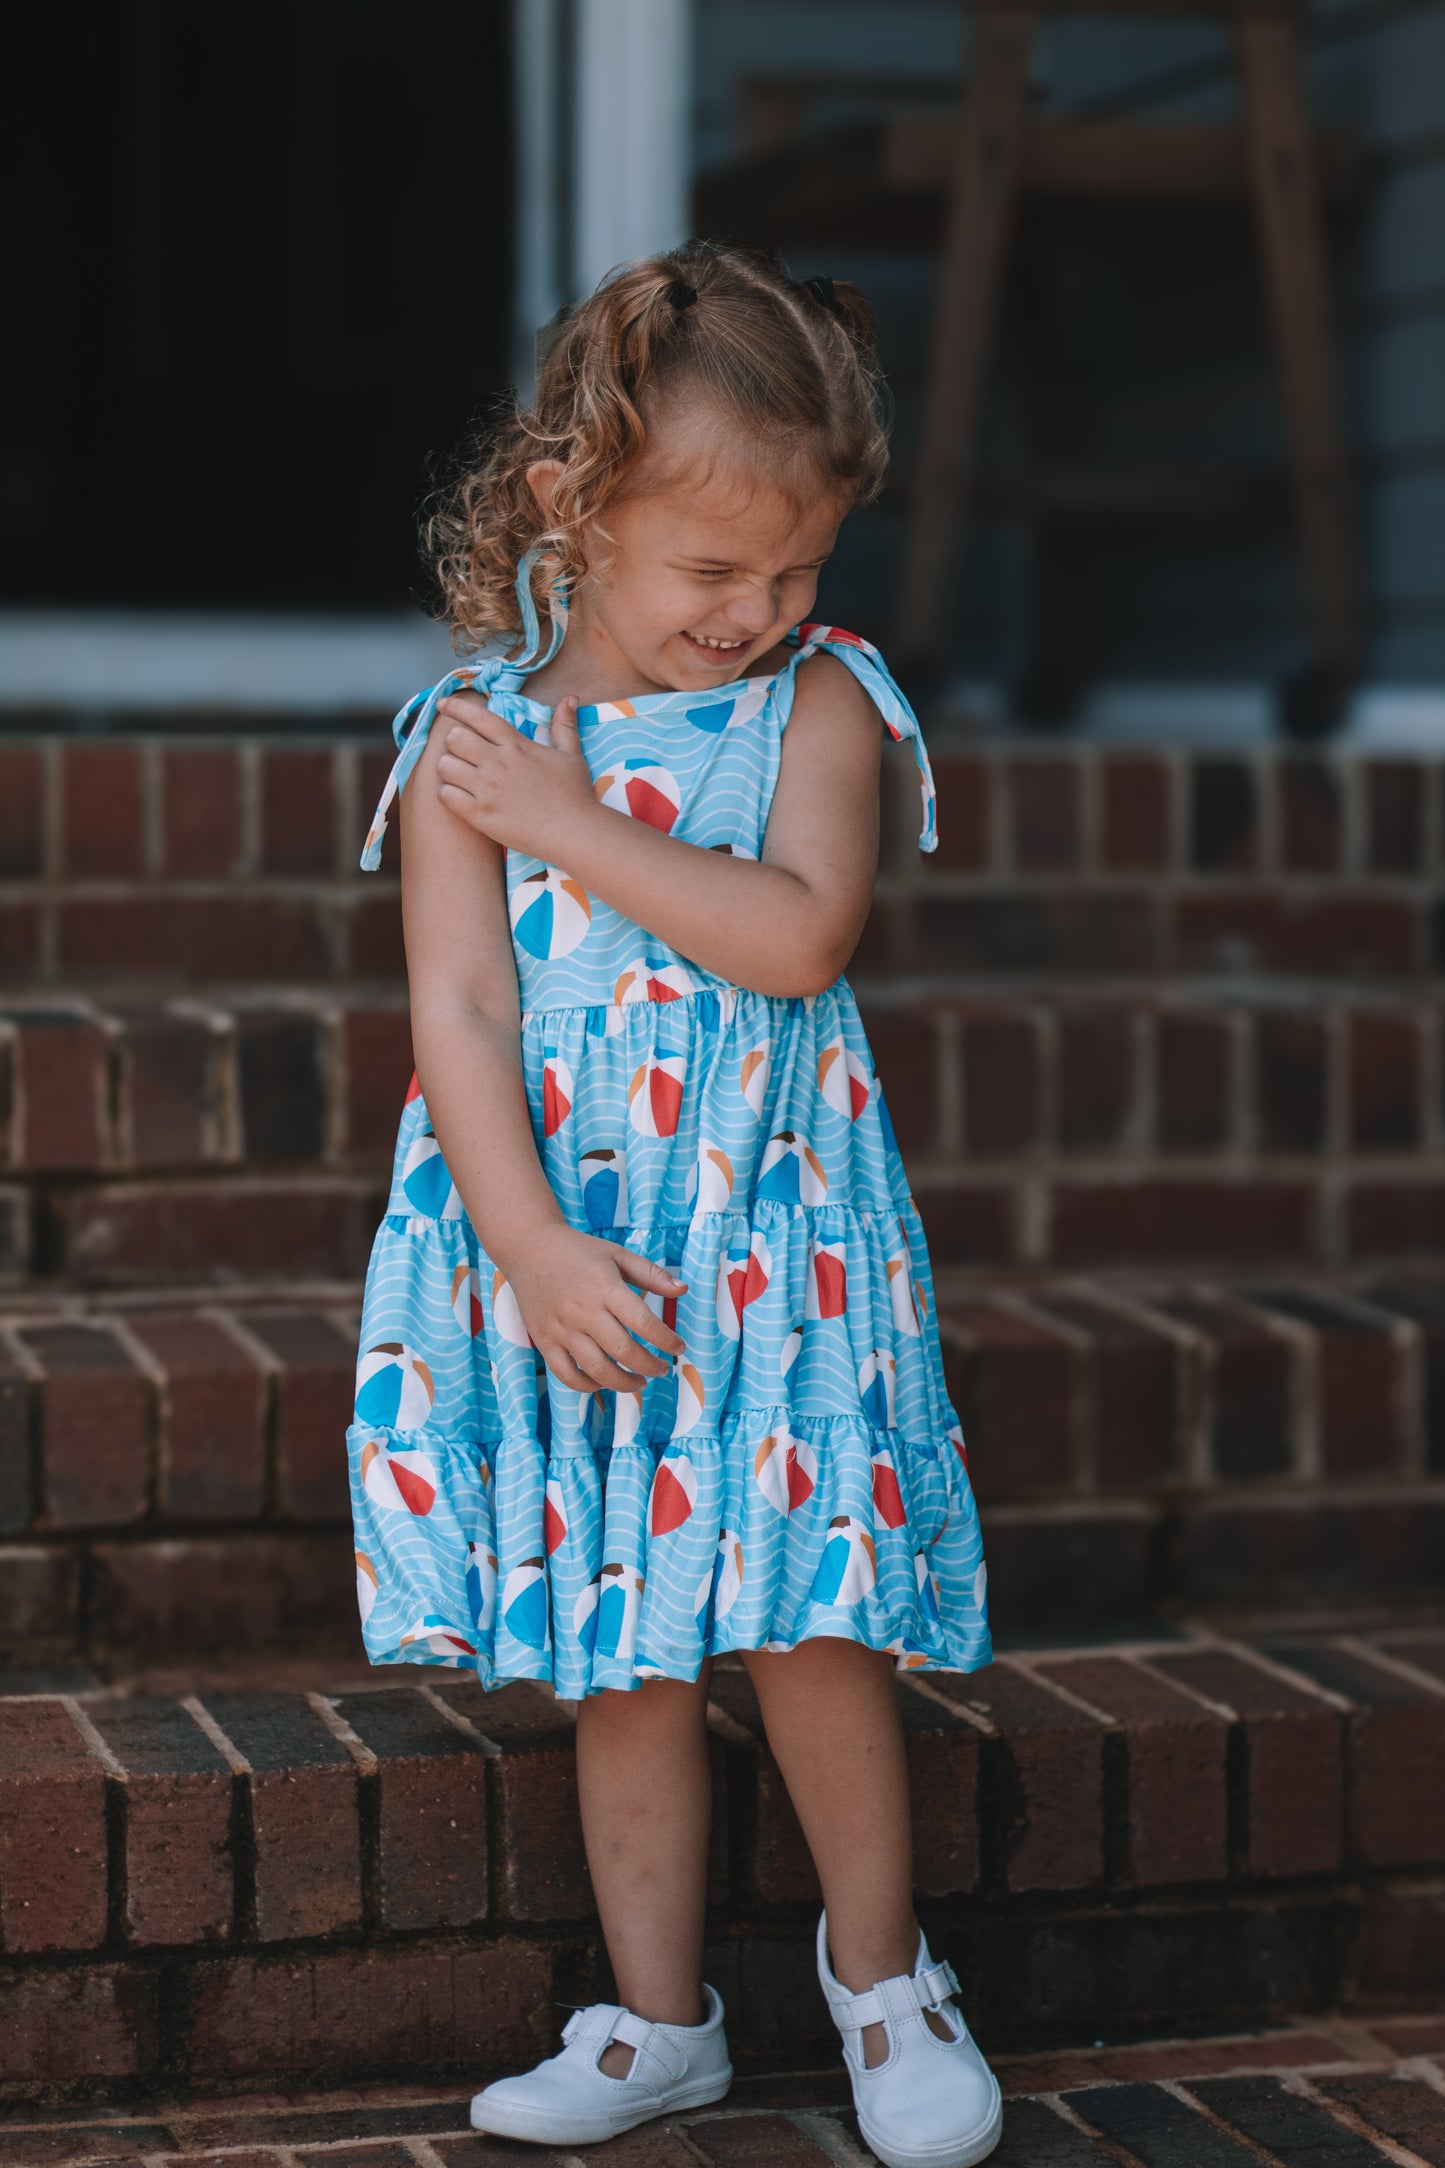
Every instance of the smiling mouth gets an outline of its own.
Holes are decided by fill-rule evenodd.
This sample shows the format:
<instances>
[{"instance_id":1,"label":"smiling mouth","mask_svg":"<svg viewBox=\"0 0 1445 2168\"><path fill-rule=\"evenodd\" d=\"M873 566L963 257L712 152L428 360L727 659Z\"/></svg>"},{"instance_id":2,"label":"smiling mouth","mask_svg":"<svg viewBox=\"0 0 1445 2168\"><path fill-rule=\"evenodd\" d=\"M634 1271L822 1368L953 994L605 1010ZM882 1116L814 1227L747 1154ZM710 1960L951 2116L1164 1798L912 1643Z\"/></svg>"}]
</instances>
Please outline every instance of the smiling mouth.
<instances>
[{"instance_id":1,"label":"smiling mouth","mask_svg":"<svg viewBox=\"0 0 1445 2168\"><path fill-rule=\"evenodd\" d=\"M710 667L717 667L734 662L753 643L748 640L723 641L700 636L684 631L681 635L698 659Z\"/></svg>"}]
</instances>

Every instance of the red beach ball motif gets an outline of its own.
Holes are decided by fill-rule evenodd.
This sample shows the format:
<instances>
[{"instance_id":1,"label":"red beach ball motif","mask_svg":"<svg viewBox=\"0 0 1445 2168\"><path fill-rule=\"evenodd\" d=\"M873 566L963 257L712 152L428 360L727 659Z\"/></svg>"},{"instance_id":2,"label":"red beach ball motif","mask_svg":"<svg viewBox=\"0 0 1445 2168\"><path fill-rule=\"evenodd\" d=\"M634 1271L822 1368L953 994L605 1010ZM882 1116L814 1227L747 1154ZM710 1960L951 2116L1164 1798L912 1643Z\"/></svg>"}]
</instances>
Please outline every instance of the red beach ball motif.
<instances>
[{"instance_id":1,"label":"red beach ball motif","mask_svg":"<svg viewBox=\"0 0 1445 2168\"><path fill-rule=\"evenodd\" d=\"M430 1455L418 1450L388 1450L382 1441L371 1438L363 1448L360 1465L362 1485L367 1495L376 1505L392 1511L405 1511L423 1517L431 1511L437 1494L437 1468Z\"/></svg>"},{"instance_id":2,"label":"red beach ball motif","mask_svg":"<svg viewBox=\"0 0 1445 2168\"><path fill-rule=\"evenodd\" d=\"M810 1269L807 1282L805 1312L807 1318L816 1321L840 1317L845 1314L847 1305L846 1245L842 1240L830 1242L816 1242L811 1245Z\"/></svg>"},{"instance_id":3,"label":"red beach ball motif","mask_svg":"<svg viewBox=\"0 0 1445 2168\"><path fill-rule=\"evenodd\" d=\"M555 1552L566 1537L567 1528L561 1484L555 1477L546 1482L544 1498L543 1527L544 1549L549 1557Z\"/></svg>"},{"instance_id":4,"label":"red beach ball motif","mask_svg":"<svg viewBox=\"0 0 1445 2168\"><path fill-rule=\"evenodd\" d=\"M697 1476L690 1457L684 1452L669 1448L658 1464L652 1487L649 1518L650 1532L654 1538L669 1534L686 1522L693 1512L697 1495Z\"/></svg>"},{"instance_id":5,"label":"red beach ball motif","mask_svg":"<svg viewBox=\"0 0 1445 2168\"><path fill-rule=\"evenodd\" d=\"M635 1071L628 1088L629 1112L632 1125L640 1136L661 1138L676 1135L681 1109L687 1056L676 1054L652 1056Z\"/></svg>"},{"instance_id":6,"label":"red beach ball motif","mask_svg":"<svg viewBox=\"0 0 1445 2168\"><path fill-rule=\"evenodd\" d=\"M760 1232L754 1230L746 1246L736 1239L720 1263L717 1287L717 1316L720 1331L730 1340L740 1339L744 1311L765 1292L771 1279L772 1261L766 1241Z\"/></svg>"},{"instance_id":7,"label":"red beach ball motif","mask_svg":"<svg viewBox=\"0 0 1445 2168\"><path fill-rule=\"evenodd\" d=\"M571 1111L575 1093L574 1079L569 1067L559 1056L555 1048L545 1050L542 1084L544 1137L551 1137L562 1127Z\"/></svg>"},{"instance_id":8,"label":"red beach ball motif","mask_svg":"<svg viewBox=\"0 0 1445 2168\"><path fill-rule=\"evenodd\" d=\"M454 1269L451 1281L451 1306L458 1325L470 1339L482 1334L484 1323L479 1274L477 1270L462 1263Z\"/></svg>"},{"instance_id":9,"label":"red beach ball motif","mask_svg":"<svg viewBox=\"0 0 1445 2168\"><path fill-rule=\"evenodd\" d=\"M675 776L665 768L643 758L627 760L597 779L594 785L594 794L603 805L628 815L664 833L671 831L680 811L681 795Z\"/></svg>"},{"instance_id":10,"label":"red beach ball motif","mask_svg":"<svg viewBox=\"0 0 1445 2168\"><path fill-rule=\"evenodd\" d=\"M804 1504L813 1494L817 1477L817 1455L811 1444L783 1429L764 1438L755 1457L755 1475L759 1488L774 1510L785 1518Z\"/></svg>"},{"instance_id":11,"label":"red beach ball motif","mask_svg":"<svg viewBox=\"0 0 1445 2168\"><path fill-rule=\"evenodd\" d=\"M907 1517L896 1466L891 1450L883 1449L872 1456L872 1486L876 1520L889 1530L903 1527Z\"/></svg>"},{"instance_id":12,"label":"red beach ball motif","mask_svg":"<svg viewBox=\"0 0 1445 2168\"><path fill-rule=\"evenodd\" d=\"M872 1080L864 1063L847 1049L840 1035L824 1048L818 1060L817 1081L819 1094L827 1105L849 1121L856 1121L869 1103Z\"/></svg>"}]
</instances>

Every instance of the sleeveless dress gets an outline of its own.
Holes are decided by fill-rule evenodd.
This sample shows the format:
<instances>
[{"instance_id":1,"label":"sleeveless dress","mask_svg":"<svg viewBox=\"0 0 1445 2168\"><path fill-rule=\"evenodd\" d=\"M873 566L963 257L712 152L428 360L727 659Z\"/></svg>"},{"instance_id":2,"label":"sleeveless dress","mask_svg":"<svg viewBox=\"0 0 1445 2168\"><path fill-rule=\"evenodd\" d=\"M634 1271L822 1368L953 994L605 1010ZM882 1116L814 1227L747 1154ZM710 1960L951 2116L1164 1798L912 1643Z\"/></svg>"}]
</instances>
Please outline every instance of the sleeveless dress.
<instances>
[{"instance_id":1,"label":"sleeveless dress","mask_svg":"<svg viewBox=\"0 0 1445 2168\"><path fill-rule=\"evenodd\" d=\"M725 982L589 895L567 871L509 851L505 875L522 1007L522 1063L538 1155L567 1222L665 1264L689 1283L676 1304L649 1298L686 1341L686 1353L639 1395L574 1392L549 1374L530 1342L511 1288L484 1251L448 1174L415 1077L402 1112L389 1199L369 1257L349 1457L359 1609L368 1660L473 1667L484 1687L520 1678L549 1680L564 1699L660 1677L692 1680L709 1652L789 1647L825 1634L892 1651L899 1668L975 1669L990 1661L985 1564L960 1425L946 1394L924 1238L847 979L812 997L774 998ZM834 654L868 690L891 736L911 742L924 790L923 849L935 847L932 782L916 719L874 648L834 626L801 624L781 670L705 692L665 692L579 708L579 738L602 803L703 848L759 857L800 665L817 652ZM392 725L399 750L360 863L377 867L388 806L417 762L440 699L468 686L525 736L546 741L551 711L523 693L524 676L555 653L566 615L555 607L551 649L524 665L489 651L407 703ZM530 651L538 643L527 580L518 575Z\"/></svg>"}]
</instances>

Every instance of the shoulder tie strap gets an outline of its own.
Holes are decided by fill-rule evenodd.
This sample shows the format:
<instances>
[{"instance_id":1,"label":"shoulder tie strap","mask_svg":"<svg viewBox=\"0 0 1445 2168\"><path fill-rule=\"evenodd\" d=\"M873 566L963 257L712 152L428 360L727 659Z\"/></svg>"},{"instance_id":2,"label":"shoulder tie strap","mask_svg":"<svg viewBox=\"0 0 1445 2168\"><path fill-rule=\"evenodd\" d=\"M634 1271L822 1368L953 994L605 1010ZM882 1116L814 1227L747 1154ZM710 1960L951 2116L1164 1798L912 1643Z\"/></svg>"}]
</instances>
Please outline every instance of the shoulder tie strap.
<instances>
[{"instance_id":1,"label":"shoulder tie strap","mask_svg":"<svg viewBox=\"0 0 1445 2168\"><path fill-rule=\"evenodd\" d=\"M795 633L800 643L796 662L824 647L846 665L875 702L888 733L895 742L908 741L918 770L922 804L919 848L928 854L937 849L936 794L930 763L918 720L906 697L890 673L879 651L860 636L834 626L812 622L801 624Z\"/></svg>"}]
</instances>

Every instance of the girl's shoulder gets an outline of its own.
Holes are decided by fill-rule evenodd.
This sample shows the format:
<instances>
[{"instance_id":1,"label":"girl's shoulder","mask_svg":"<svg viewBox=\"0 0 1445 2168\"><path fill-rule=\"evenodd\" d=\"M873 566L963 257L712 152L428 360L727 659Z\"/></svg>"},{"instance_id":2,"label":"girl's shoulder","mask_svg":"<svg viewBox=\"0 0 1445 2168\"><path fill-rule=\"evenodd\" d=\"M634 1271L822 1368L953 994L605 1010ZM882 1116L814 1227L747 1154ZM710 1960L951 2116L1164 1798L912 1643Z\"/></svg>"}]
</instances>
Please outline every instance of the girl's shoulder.
<instances>
[{"instance_id":1,"label":"girl's shoulder","mask_svg":"<svg viewBox=\"0 0 1445 2168\"><path fill-rule=\"evenodd\" d=\"M836 625L811 621L799 625L792 637L798 645L779 680L778 699L781 722L786 725L799 668L812 656L826 653L845 666L871 698L892 741L909 743L918 768L922 800L921 850L932 852L936 847L936 806L933 779L919 721L908 698L893 677L880 651L867 640Z\"/></svg>"}]
</instances>

